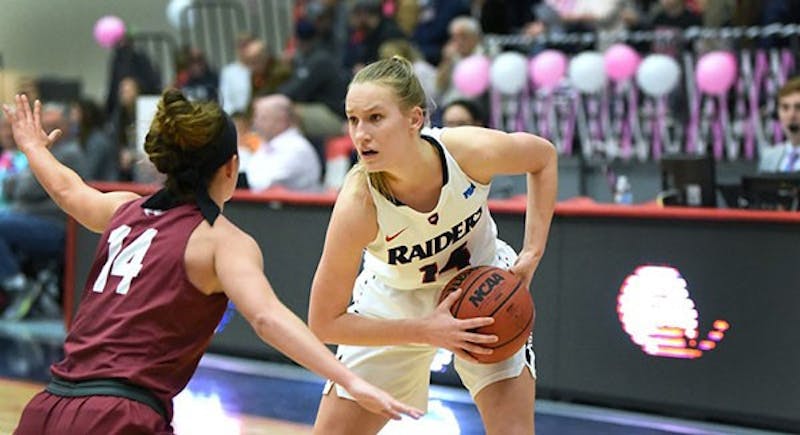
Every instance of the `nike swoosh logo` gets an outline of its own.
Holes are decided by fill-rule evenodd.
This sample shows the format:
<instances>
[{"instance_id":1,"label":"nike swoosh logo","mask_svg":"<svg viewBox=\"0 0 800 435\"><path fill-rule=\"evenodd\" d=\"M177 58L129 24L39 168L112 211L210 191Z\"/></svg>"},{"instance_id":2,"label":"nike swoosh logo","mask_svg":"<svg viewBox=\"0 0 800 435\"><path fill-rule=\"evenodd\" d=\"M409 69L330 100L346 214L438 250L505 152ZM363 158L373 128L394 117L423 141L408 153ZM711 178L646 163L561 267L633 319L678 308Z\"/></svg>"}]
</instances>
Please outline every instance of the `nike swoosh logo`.
<instances>
[{"instance_id":1,"label":"nike swoosh logo","mask_svg":"<svg viewBox=\"0 0 800 435\"><path fill-rule=\"evenodd\" d=\"M401 230L393 235L388 235L384 238L387 243L392 241L407 229L407 227L402 229Z\"/></svg>"}]
</instances>

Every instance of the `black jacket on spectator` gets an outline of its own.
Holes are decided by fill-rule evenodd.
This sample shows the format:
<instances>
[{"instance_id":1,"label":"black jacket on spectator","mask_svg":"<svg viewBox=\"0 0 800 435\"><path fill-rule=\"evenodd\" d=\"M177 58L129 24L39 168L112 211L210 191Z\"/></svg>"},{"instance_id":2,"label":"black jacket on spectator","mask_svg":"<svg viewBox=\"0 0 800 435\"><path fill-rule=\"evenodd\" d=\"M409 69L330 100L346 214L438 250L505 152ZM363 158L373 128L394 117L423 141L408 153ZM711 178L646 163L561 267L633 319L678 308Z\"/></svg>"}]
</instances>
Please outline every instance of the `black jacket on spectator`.
<instances>
[{"instance_id":1,"label":"black jacket on spectator","mask_svg":"<svg viewBox=\"0 0 800 435\"><path fill-rule=\"evenodd\" d=\"M378 50L381 44L388 40L398 38L406 38L406 36L395 22L390 19L382 18L379 25L368 34L356 33L352 34L345 51L344 58L344 66L349 69L359 64L365 65L378 60L379 56Z\"/></svg>"},{"instance_id":2,"label":"black jacket on spectator","mask_svg":"<svg viewBox=\"0 0 800 435\"><path fill-rule=\"evenodd\" d=\"M663 12L663 11L653 17L651 24L652 27L657 29L662 28L669 28L686 29L693 26L702 26L702 18L688 10L685 9L679 16L671 16Z\"/></svg>"},{"instance_id":3,"label":"black jacket on spectator","mask_svg":"<svg viewBox=\"0 0 800 435\"><path fill-rule=\"evenodd\" d=\"M480 20L481 28L484 34L511 34L516 33L528 23L534 20L533 7L534 4L540 3L540 0L485 0L481 8Z\"/></svg>"},{"instance_id":4,"label":"black jacket on spectator","mask_svg":"<svg viewBox=\"0 0 800 435\"><path fill-rule=\"evenodd\" d=\"M347 84L347 77L336 59L325 49L314 43L307 52L298 52L295 56L292 75L289 80L278 88L278 93L284 94L296 103L302 103L319 102L324 104L334 113L338 115L343 114L344 100Z\"/></svg>"},{"instance_id":5,"label":"black jacket on spectator","mask_svg":"<svg viewBox=\"0 0 800 435\"><path fill-rule=\"evenodd\" d=\"M433 65L438 65L441 60L441 50L449 38L449 24L453 18L463 15L470 15L469 1L461 0L430 0L421 5L418 22L411 39L420 50L427 61Z\"/></svg>"},{"instance_id":6,"label":"black jacket on spectator","mask_svg":"<svg viewBox=\"0 0 800 435\"><path fill-rule=\"evenodd\" d=\"M192 101L217 101L218 97L218 93L219 79L217 74L212 71L207 71L201 76L189 77L185 83L180 88L186 97Z\"/></svg>"},{"instance_id":7,"label":"black jacket on spectator","mask_svg":"<svg viewBox=\"0 0 800 435\"><path fill-rule=\"evenodd\" d=\"M118 90L120 81L126 77L132 77L136 79L140 88L140 94L144 95L148 94L153 95L161 93L161 81L159 75L146 55L136 50L129 41L123 41L114 50L110 68L109 83L109 87L106 104L106 114L112 114L118 105Z\"/></svg>"}]
</instances>

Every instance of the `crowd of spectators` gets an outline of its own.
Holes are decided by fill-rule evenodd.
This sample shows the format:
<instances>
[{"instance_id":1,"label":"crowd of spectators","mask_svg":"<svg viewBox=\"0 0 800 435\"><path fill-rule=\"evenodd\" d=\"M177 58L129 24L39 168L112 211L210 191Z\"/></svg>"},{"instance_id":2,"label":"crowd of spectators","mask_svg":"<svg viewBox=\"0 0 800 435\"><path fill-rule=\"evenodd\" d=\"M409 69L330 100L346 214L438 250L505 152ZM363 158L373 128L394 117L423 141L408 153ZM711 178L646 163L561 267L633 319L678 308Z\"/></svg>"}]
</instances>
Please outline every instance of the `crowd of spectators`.
<instances>
[{"instance_id":1,"label":"crowd of spectators","mask_svg":"<svg viewBox=\"0 0 800 435\"><path fill-rule=\"evenodd\" d=\"M192 100L217 100L238 124L242 162L240 186L256 190L277 187L312 192L338 188L348 167L357 157L349 153L343 103L349 78L365 65L378 59L399 55L411 60L434 108L430 114L433 126L485 123L489 107L485 96L470 99L460 94L451 81L454 66L465 57L486 52L484 34L501 34L534 37L561 32L589 31L612 36L597 38L598 49L612 41L615 31L651 29L670 36L636 48L643 52L658 52L676 55L688 46L679 37L686 28L699 25L711 27L800 22L800 2L770 0L295 0L293 35L284 52L270 52L268 42L245 33L235 37L236 61L226 65L210 65L204 52L196 47L183 47L176 55L175 82L162 84L156 65L125 36L115 47L110 62L107 96L104 107L86 97L46 107L48 126L61 128L65 134L53 153L89 181L158 182L137 141L137 121L142 116L137 105L140 96L159 94L166 86L178 87ZM16 151L7 123L0 119L0 180L3 186L0 202L0 288L10 292L25 287L24 260L46 252L55 255L63 249L64 219L27 169L24 156ZM5 316L18 318L27 312L28 299L12 298L15 302ZM530 55L547 47L536 43L521 49ZM29 83L21 91L36 98L37 89ZM561 46L567 52L586 48ZM30 240L33 233L41 236L42 240ZM332 167L331 154L339 158ZM760 44L782 43L770 40ZM515 190L502 183L509 192Z\"/></svg>"}]
</instances>

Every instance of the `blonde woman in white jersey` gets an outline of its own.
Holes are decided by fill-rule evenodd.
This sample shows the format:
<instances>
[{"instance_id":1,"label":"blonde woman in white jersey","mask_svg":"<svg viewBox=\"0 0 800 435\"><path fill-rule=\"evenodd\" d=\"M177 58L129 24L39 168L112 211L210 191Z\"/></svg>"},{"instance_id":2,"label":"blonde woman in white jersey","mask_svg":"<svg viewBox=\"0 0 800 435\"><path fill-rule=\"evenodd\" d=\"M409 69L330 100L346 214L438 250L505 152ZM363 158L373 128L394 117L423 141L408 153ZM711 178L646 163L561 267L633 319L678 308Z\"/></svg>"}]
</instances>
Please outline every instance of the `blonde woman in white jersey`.
<instances>
[{"instance_id":1,"label":"blonde woman in white jersey","mask_svg":"<svg viewBox=\"0 0 800 435\"><path fill-rule=\"evenodd\" d=\"M476 127L430 130L423 127L427 118L426 97L407 60L398 57L373 63L356 74L349 87L345 103L350 132L361 161L348 175L333 210L320 263L313 282L309 315L310 328L325 342L339 345L338 356L354 372L413 406L426 409L430 363L438 348L448 349L456 355L456 368L476 403L488 434L530 434L534 432L535 373L532 350L527 346L508 359L494 364L478 364L468 353L491 353L484 345L496 342L497 336L472 333L472 329L492 323L492 318L456 319L448 312L459 291L437 304L442 286L461 269L471 265L493 265L509 269L528 286L544 252L557 191L557 158L554 146L544 139L527 133L509 133ZM487 206L487 196L493 175L528 173L528 194L524 244L519 255L499 239ZM376 434L388 420L362 410L343 388L327 383L315 426L315 434Z\"/></svg>"}]
</instances>

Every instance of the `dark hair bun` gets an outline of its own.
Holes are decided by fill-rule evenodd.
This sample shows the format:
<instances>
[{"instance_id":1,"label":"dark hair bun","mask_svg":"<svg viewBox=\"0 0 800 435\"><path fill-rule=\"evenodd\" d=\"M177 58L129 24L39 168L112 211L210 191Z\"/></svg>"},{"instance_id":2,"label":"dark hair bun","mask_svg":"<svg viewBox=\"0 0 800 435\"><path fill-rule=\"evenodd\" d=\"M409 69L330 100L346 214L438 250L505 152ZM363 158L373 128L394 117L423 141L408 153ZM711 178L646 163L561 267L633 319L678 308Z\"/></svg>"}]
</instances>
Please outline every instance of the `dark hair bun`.
<instances>
[{"instance_id":1,"label":"dark hair bun","mask_svg":"<svg viewBox=\"0 0 800 435\"><path fill-rule=\"evenodd\" d=\"M207 127L208 119L201 114L207 109L200 104L192 104L178 89L167 89L158 104L158 109L153 121L153 128L158 124L161 137L165 142L176 145L183 149L200 147L210 140ZM200 128L205 124L207 128Z\"/></svg>"},{"instance_id":2,"label":"dark hair bun","mask_svg":"<svg viewBox=\"0 0 800 435\"><path fill-rule=\"evenodd\" d=\"M169 176L181 171L203 158L205 147L219 131L224 121L223 112L216 103L197 103L187 100L181 91L172 88L164 91L159 102L144 145L145 150L158 171L167 175L169 185Z\"/></svg>"}]
</instances>

